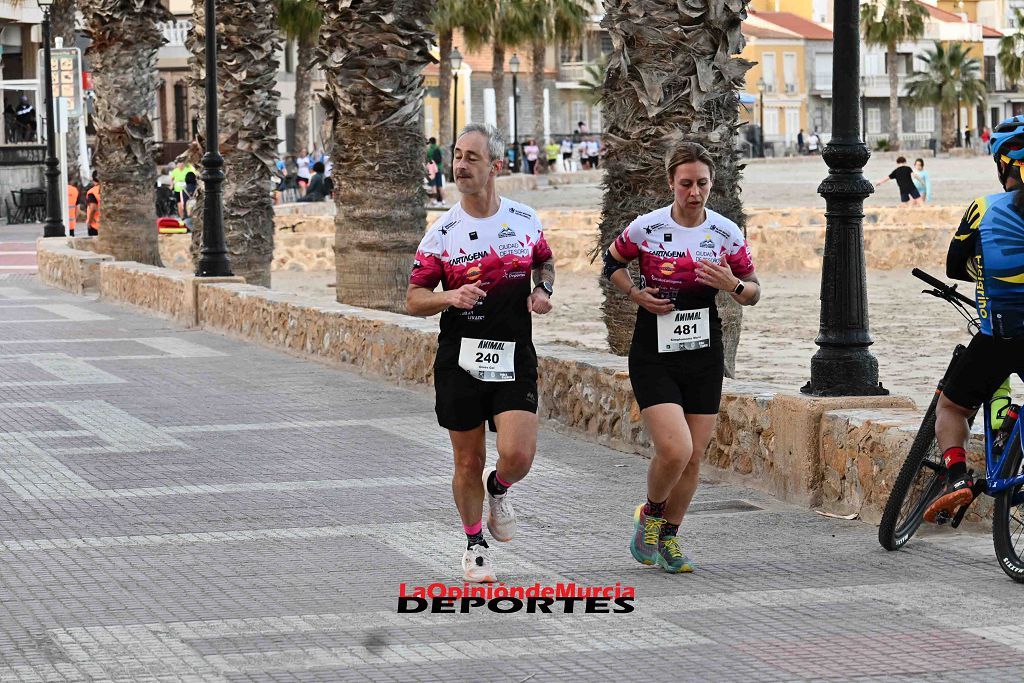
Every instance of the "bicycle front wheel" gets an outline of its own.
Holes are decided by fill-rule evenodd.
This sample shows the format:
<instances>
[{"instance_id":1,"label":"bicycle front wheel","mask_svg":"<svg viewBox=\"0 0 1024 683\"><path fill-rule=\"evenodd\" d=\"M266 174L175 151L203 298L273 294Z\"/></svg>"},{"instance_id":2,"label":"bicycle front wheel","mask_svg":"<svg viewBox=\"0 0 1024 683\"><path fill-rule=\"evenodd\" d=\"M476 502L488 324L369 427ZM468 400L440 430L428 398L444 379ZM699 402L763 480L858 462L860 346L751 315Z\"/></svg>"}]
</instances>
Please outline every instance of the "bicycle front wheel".
<instances>
[{"instance_id":1,"label":"bicycle front wheel","mask_svg":"<svg viewBox=\"0 0 1024 683\"><path fill-rule=\"evenodd\" d=\"M940 493L945 483L946 470L935 440L935 411L938 398L937 394L933 398L902 467L893 486L882 515L878 535L879 543L888 551L898 550L910 539L920 526L927 504Z\"/></svg>"},{"instance_id":2,"label":"bicycle front wheel","mask_svg":"<svg viewBox=\"0 0 1024 683\"><path fill-rule=\"evenodd\" d=\"M1004 572L1016 582L1024 583L1024 511L1024 487L1018 485L1009 488L998 494L995 499L993 523L993 537L996 556ZM1014 477L1022 472L1022 453L1020 439L1014 441L1013 448L1000 474L1000 479Z\"/></svg>"}]
</instances>

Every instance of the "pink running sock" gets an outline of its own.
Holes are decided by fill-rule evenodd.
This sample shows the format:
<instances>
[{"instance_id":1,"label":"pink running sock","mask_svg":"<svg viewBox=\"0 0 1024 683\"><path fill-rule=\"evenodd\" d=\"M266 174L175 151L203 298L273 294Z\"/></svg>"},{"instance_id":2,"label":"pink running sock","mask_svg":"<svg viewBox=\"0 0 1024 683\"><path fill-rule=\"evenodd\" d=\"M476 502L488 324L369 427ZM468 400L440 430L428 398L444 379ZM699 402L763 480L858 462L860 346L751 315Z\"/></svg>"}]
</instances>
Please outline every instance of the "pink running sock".
<instances>
[{"instance_id":1,"label":"pink running sock","mask_svg":"<svg viewBox=\"0 0 1024 683\"><path fill-rule=\"evenodd\" d=\"M512 483L507 482L501 478L499 474L495 470L495 478L498 484L507 489L507 488L511 487Z\"/></svg>"},{"instance_id":2,"label":"pink running sock","mask_svg":"<svg viewBox=\"0 0 1024 683\"><path fill-rule=\"evenodd\" d=\"M480 534L482 529L482 520L481 520L472 525L463 524L464 530L467 536L474 536Z\"/></svg>"}]
</instances>

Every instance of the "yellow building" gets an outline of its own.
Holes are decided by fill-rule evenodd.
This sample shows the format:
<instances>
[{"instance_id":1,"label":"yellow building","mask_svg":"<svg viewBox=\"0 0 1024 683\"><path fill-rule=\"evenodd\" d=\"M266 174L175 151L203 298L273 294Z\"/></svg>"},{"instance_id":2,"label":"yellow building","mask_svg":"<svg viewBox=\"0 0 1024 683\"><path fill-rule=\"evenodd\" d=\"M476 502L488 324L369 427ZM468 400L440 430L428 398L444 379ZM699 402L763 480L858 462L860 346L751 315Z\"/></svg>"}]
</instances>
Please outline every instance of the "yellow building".
<instances>
[{"instance_id":1,"label":"yellow building","mask_svg":"<svg viewBox=\"0 0 1024 683\"><path fill-rule=\"evenodd\" d=\"M754 99L754 105L741 112L741 118L756 125L763 125L765 142L776 155L796 152L799 132L804 131L805 141L812 131L825 129L825 113L831 109L822 103L831 97L832 32L823 26L790 12L751 11L743 29L747 42L741 57L756 63L747 74L745 100ZM777 3L760 2L765 6Z\"/></svg>"}]
</instances>

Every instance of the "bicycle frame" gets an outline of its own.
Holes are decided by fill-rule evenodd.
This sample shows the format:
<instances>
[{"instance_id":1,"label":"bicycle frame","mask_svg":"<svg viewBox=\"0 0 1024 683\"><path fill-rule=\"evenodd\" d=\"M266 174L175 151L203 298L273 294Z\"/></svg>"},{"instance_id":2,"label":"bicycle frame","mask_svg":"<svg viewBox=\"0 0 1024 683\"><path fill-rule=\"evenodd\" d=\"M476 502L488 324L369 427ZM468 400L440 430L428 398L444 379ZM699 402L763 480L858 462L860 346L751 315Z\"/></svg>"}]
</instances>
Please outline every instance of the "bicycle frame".
<instances>
[{"instance_id":1,"label":"bicycle frame","mask_svg":"<svg viewBox=\"0 0 1024 683\"><path fill-rule=\"evenodd\" d=\"M984 421L987 493L994 496L1009 488L1024 483L1024 473L1010 478L1002 479L998 478L1009 456L1014 443L1021 437L1021 419L1016 422L997 460L994 450L989 405L987 400L984 407ZM1024 491L1020 494L1024 496Z\"/></svg>"}]
</instances>

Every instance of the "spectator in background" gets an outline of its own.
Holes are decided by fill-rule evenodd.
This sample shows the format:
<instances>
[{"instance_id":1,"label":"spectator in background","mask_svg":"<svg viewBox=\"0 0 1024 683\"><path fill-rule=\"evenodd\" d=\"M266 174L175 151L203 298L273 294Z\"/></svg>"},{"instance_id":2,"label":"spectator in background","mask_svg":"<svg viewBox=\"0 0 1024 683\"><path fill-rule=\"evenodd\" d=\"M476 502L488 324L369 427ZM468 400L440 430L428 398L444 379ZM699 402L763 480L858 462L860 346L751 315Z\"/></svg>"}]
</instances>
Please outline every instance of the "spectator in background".
<instances>
[{"instance_id":1,"label":"spectator in background","mask_svg":"<svg viewBox=\"0 0 1024 683\"><path fill-rule=\"evenodd\" d=\"M808 140L808 154L815 155L820 154L820 138L817 131L813 131L811 135Z\"/></svg>"},{"instance_id":2,"label":"spectator in background","mask_svg":"<svg viewBox=\"0 0 1024 683\"><path fill-rule=\"evenodd\" d=\"M914 179L920 180L920 177L913 169L906 165L906 157L900 156L896 158L897 166L888 176L874 183L876 188L892 179L896 181L900 194L901 204L909 204L912 206L920 206L922 202L920 193L915 186Z\"/></svg>"},{"instance_id":3,"label":"spectator in background","mask_svg":"<svg viewBox=\"0 0 1024 683\"><path fill-rule=\"evenodd\" d=\"M184 187L181 194L181 212L182 219L186 227L191 231L192 223L191 217L194 211L199 189L198 183L198 179L195 172L187 172L185 179Z\"/></svg>"},{"instance_id":4,"label":"spectator in background","mask_svg":"<svg viewBox=\"0 0 1024 683\"><path fill-rule=\"evenodd\" d=\"M980 135L980 139L983 144L986 154L991 154L990 144L991 132L988 127L984 127Z\"/></svg>"},{"instance_id":5,"label":"spectator in background","mask_svg":"<svg viewBox=\"0 0 1024 683\"><path fill-rule=\"evenodd\" d=\"M573 156L573 143L571 139L567 137L562 139L560 147L562 160L562 172L570 172L574 171L572 160Z\"/></svg>"},{"instance_id":6,"label":"spectator in background","mask_svg":"<svg viewBox=\"0 0 1024 683\"><path fill-rule=\"evenodd\" d=\"M560 145L554 142L549 138L545 147L547 163L548 173L552 173L556 171L556 167L560 151Z\"/></svg>"},{"instance_id":7,"label":"spectator in background","mask_svg":"<svg viewBox=\"0 0 1024 683\"><path fill-rule=\"evenodd\" d=\"M805 152L805 143L803 131L804 130L800 129L797 136L797 151L798 155L803 155Z\"/></svg>"},{"instance_id":8,"label":"spectator in background","mask_svg":"<svg viewBox=\"0 0 1024 683\"><path fill-rule=\"evenodd\" d=\"M579 135L584 136L589 135L589 130L587 124L583 121L579 121L577 125L577 131Z\"/></svg>"},{"instance_id":9,"label":"spectator in background","mask_svg":"<svg viewBox=\"0 0 1024 683\"><path fill-rule=\"evenodd\" d=\"M311 178L310 168L312 163L307 150L303 148L296 160L297 175L300 195L304 195Z\"/></svg>"},{"instance_id":10,"label":"spectator in background","mask_svg":"<svg viewBox=\"0 0 1024 683\"><path fill-rule=\"evenodd\" d=\"M537 169L537 164L540 154L540 150L533 138L529 138L523 150L526 160L529 174L534 174L540 169Z\"/></svg>"},{"instance_id":11,"label":"spectator in background","mask_svg":"<svg viewBox=\"0 0 1024 683\"><path fill-rule=\"evenodd\" d=\"M443 159L443 152L441 148L437 143L436 137L429 137L426 155L428 175L428 185L435 194L435 199L431 202L435 206L443 206L443 197L442 192L444 172Z\"/></svg>"},{"instance_id":12,"label":"spectator in background","mask_svg":"<svg viewBox=\"0 0 1024 683\"><path fill-rule=\"evenodd\" d=\"M195 168L190 164L186 164L185 159L178 159L170 173L175 200L178 207L178 212L179 218L183 220L186 216L184 212L184 202L182 194L185 189L187 176L191 173L195 177Z\"/></svg>"},{"instance_id":13,"label":"spectator in background","mask_svg":"<svg viewBox=\"0 0 1024 683\"><path fill-rule=\"evenodd\" d=\"M17 138L21 141L27 141L34 140L36 136L36 111L26 95L21 95L16 112L16 119L18 130Z\"/></svg>"},{"instance_id":14,"label":"spectator in background","mask_svg":"<svg viewBox=\"0 0 1024 683\"><path fill-rule=\"evenodd\" d=\"M326 197L328 193L328 187L326 186L324 174L325 168L322 162L315 162L312 166L313 174L310 178L306 188L305 194L296 201L301 202L316 202L323 201Z\"/></svg>"},{"instance_id":15,"label":"spectator in background","mask_svg":"<svg viewBox=\"0 0 1024 683\"><path fill-rule=\"evenodd\" d=\"M599 164L600 145L596 136L595 136L586 141L586 153L588 160L588 167L592 169L597 169Z\"/></svg>"},{"instance_id":16,"label":"spectator in background","mask_svg":"<svg viewBox=\"0 0 1024 683\"><path fill-rule=\"evenodd\" d=\"M964 130L964 143L966 148L970 148L972 144L972 135L971 130L969 126L965 125Z\"/></svg>"},{"instance_id":17,"label":"spectator in background","mask_svg":"<svg viewBox=\"0 0 1024 683\"><path fill-rule=\"evenodd\" d=\"M921 195L922 203L932 203L933 199L929 173L924 170L924 161L921 157L914 161L914 167L916 176L913 180L915 186Z\"/></svg>"}]
</instances>

